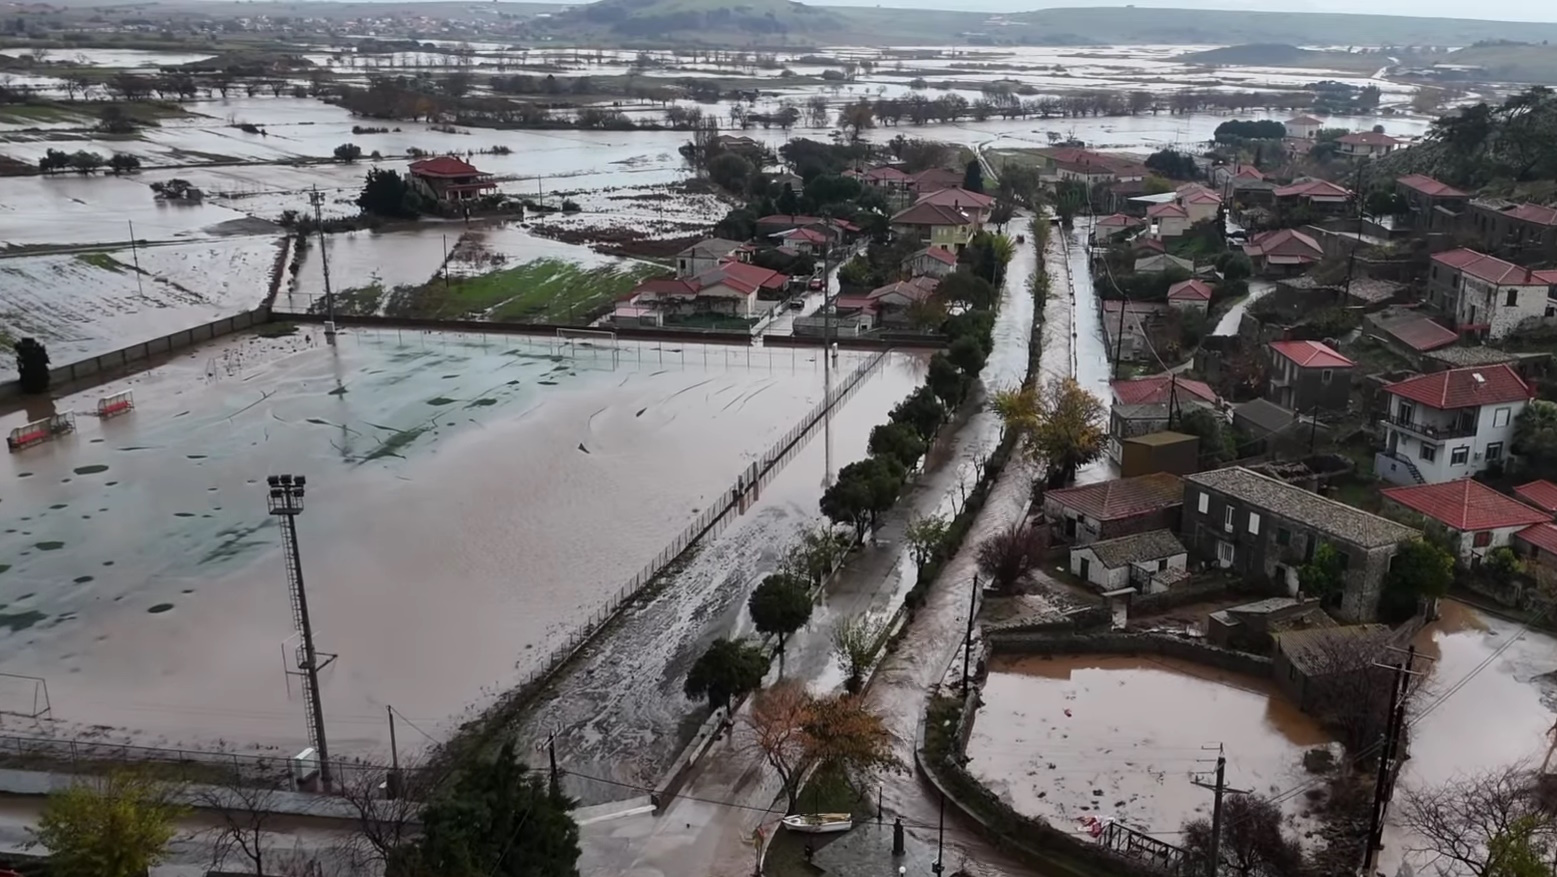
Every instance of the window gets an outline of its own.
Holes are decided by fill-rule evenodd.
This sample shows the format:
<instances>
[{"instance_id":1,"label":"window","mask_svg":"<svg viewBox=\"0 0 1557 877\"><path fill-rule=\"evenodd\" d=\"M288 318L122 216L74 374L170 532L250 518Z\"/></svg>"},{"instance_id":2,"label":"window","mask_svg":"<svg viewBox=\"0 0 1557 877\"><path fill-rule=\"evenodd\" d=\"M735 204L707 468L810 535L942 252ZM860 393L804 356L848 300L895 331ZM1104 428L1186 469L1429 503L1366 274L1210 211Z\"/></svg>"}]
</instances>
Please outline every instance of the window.
<instances>
[{"instance_id":1,"label":"window","mask_svg":"<svg viewBox=\"0 0 1557 877\"><path fill-rule=\"evenodd\" d=\"M1499 442L1490 444L1486 447L1485 454L1485 458L1488 463L1492 463L1501 460L1503 453L1503 443Z\"/></svg>"},{"instance_id":2,"label":"window","mask_svg":"<svg viewBox=\"0 0 1557 877\"><path fill-rule=\"evenodd\" d=\"M1478 548L1488 547L1491 543L1492 539L1492 535L1491 531L1479 531L1474 534L1473 539L1473 547Z\"/></svg>"},{"instance_id":3,"label":"window","mask_svg":"<svg viewBox=\"0 0 1557 877\"><path fill-rule=\"evenodd\" d=\"M1414 405L1402 399L1398 408L1398 419L1404 423L1410 423L1413 421Z\"/></svg>"},{"instance_id":4,"label":"window","mask_svg":"<svg viewBox=\"0 0 1557 877\"><path fill-rule=\"evenodd\" d=\"M1321 373L1321 382L1324 384L1329 384L1332 380L1333 374L1333 370L1329 369L1324 369Z\"/></svg>"},{"instance_id":5,"label":"window","mask_svg":"<svg viewBox=\"0 0 1557 877\"><path fill-rule=\"evenodd\" d=\"M1336 552L1339 563L1339 567L1343 572L1349 569L1350 563L1350 557L1348 552L1338 548Z\"/></svg>"},{"instance_id":6,"label":"window","mask_svg":"<svg viewBox=\"0 0 1557 877\"><path fill-rule=\"evenodd\" d=\"M1506 294L1505 306L1512 307L1518 304L1518 289L1509 289Z\"/></svg>"},{"instance_id":7,"label":"window","mask_svg":"<svg viewBox=\"0 0 1557 877\"><path fill-rule=\"evenodd\" d=\"M1502 427L1507 426L1510 421L1511 409L1506 407L1496 409L1494 413L1493 424L1494 427Z\"/></svg>"},{"instance_id":8,"label":"window","mask_svg":"<svg viewBox=\"0 0 1557 877\"><path fill-rule=\"evenodd\" d=\"M1230 532L1234 529L1234 509L1230 506L1224 507L1224 529Z\"/></svg>"},{"instance_id":9,"label":"window","mask_svg":"<svg viewBox=\"0 0 1557 877\"><path fill-rule=\"evenodd\" d=\"M1233 544L1219 541L1217 553L1219 565L1225 568L1232 566L1235 554Z\"/></svg>"},{"instance_id":10,"label":"window","mask_svg":"<svg viewBox=\"0 0 1557 877\"><path fill-rule=\"evenodd\" d=\"M1260 517L1258 513L1250 512L1248 518L1248 530L1250 534L1258 535L1260 526Z\"/></svg>"},{"instance_id":11,"label":"window","mask_svg":"<svg viewBox=\"0 0 1557 877\"><path fill-rule=\"evenodd\" d=\"M1428 462L1436 461L1437 447L1423 442L1421 448L1420 456L1423 461Z\"/></svg>"},{"instance_id":12,"label":"window","mask_svg":"<svg viewBox=\"0 0 1557 877\"><path fill-rule=\"evenodd\" d=\"M1469 457L1470 448L1467 446L1460 446L1452 450L1451 457L1451 466L1462 466L1467 464Z\"/></svg>"},{"instance_id":13,"label":"window","mask_svg":"<svg viewBox=\"0 0 1557 877\"><path fill-rule=\"evenodd\" d=\"M1283 527L1279 527L1276 533L1276 541L1279 546L1289 546L1291 542L1291 531Z\"/></svg>"},{"instance_id":14,"label":"window","mask_svg":"<svg viewBox=\"0 0 1557 877\"><path fill-rule=\"evenodd\" d=\"M1203 492L1199 494L1198 501L1198 512L1202 514L1208 513L1209 503L1209 494Z\"/></svg>"},{"instance_id":15,"label":"window","mask_svg":"<svg viewBox=\"0 0 1557 877\"><path fill-rule=\"evenodd\" d=\"M1432 279L1436 280L1438 276L1438 269L1436 264L1431 267L1431 275Z\"/></svg>"}]
</instances>

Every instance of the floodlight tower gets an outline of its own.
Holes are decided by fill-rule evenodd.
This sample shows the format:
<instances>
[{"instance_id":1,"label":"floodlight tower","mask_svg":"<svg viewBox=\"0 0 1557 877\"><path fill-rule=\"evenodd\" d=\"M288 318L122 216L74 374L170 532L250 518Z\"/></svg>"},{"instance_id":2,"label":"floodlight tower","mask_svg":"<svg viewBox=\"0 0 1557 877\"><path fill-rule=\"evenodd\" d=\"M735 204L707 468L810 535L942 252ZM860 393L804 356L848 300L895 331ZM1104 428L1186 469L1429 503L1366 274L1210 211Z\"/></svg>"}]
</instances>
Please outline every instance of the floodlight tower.
<instances>
[{"instance_id":1,"label":"floodlight tower","mask_svg":"<svg viewBox=\"0 0 1557 877\"><path fill-rule=\"evenodd\" d=\"M285 561L294 625L302 641L295 651L296 673L302 677L305 703L308 715L310 740L317 753L321 784L327 791L330 787L331 779L318 675L320 669L335 658L329 654L321 665L314 643L303 578L295 519L303 511L306 477L301 475L282 474L267 476L267 505L270 514L278 516L281 520Z\"/></svg>"}]
</instances>

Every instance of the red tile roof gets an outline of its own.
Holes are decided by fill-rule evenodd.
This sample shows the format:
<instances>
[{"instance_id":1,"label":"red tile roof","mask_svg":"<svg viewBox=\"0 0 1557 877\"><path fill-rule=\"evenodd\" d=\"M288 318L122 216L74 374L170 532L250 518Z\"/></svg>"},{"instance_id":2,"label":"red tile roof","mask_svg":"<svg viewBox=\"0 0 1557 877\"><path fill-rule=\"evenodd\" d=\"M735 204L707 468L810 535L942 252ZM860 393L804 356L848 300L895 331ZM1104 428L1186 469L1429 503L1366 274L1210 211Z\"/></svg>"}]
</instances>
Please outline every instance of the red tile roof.
<instances>
[{"instance_id":1,"label":"red tile roof","mask_svg":"<svg viewBox=\"0 0 1557 877\"><path fill-rule=\"evenodd\" d=\"M1169 287L1167 298L1171 301L1175 300L1182 301L1209 301L1212 297L1212 289L1201 280L1193 279L1176 283Z\"/></svg>"},{"instance_id":2,"label":"red tile roof","mask_svg":"<svg viewBox=\"0 0 1557 877\"><path fill-rule=\"evenodd\" d=\"M1244 165L1239 167L1233 175L1233 179L1241 179L1264 180L1265 176L1258 168L1252 165Z\"/></svg>"},{"instance_id":3,"label":"red tile roof","mask_svg":"<svg viewBox=\"0 0 1557 877\"><path fill-rule=\"evenodd\" d=\"M1307 115L1303 115L1292 119L1287 120L1284 124L1290 125L1294 124L1303 125L1308 125L1323 124L1322 120Z\"/></svg>"},{"instance_id":4,"label":"red tile roof","mask_svg":"<svg viewBox=\"0 0 1557 877\"><path fill-rule=\"evenodd\" d=\"M713 268L701 272L692 279L700 289L718 283L722 283L748 295L754 294L760 288L780 288L788 281L788 275L756 265L728 259Z\"/></svg>"},{"instance_id":5,"label":"red tile roof","mask_svg":"<svg viewBox=\"0 0 1557 877\"><path fill-rule=\"evenodd\" d=\"M1286 340L1273 342L1269 345L1271 349L1280 355L1295 362L1298 366L1308 368L1350 368L1356 364L1322 342L1311 340Z\"/></svg>"},{"instance_id":6,"label":"red tile roof","mask_svg":"<svg viewBox=\"0 0 1557 877\"><path fill-rule=\"evenodd\" d=\"M1529 504L1547 511L1548 513L1557 514L1557 485L1543 479L1514 487L1514 493L1521 499Z\"/></svg>"},{"instance_id":7,"label":"red tile roof","mask_svg":"<svg viewBox=\"0 0 1557 877\"><path fill-rule=\"evenodd\" d=\"M1163 404L1169 402L1175 381L1171 375L1152 375L1139 378L1114 381L1110 385L1118 404ZM1215 391L1207 384L1201 381L1179 377L1176 382L1178 392L1200 398L1213 404L1218 399Z\"/></svg>"},{"instance_id":8,"label":"red tile roof","mask_svg":"<svg viewBox=\"0 0 1557 877\"><path fill-rule=\"evenodd\" d=\"M809 228L796 228L777 233L773 236L793 241L797 240L815 244L825 244L832 240L829 236L817 230Z\"/></svg>"},{"instance_id":9,"label":"red tile roof","mask_svg":"<svg viewBox=\"0 0 1557 877\"><path fill-rule=\"evenodd\" d=\"M411 173L426 176L444 177L443 176L455 177L479 175L481 172L467 162L452 156L441 156L433 158L415 161L410 164L409 169Z\"/></svg>"},{"instance_id":10,"label":"red tile roof","mask_svg":"<svg viewBox=\"0 0 1557 877\"><path fill-rule=\"evenodd\" d=\"M1529 385L1507 363L1489 366L1478 366L1454 369L1418 376L1383 386L1386 392L1416 401L1439 410L1448 410L1528 400L1534 395Z\"/></svg>"},{"instance_id":11,"label":"red tile roof","mask_svg":"<svg viewBox=\"0 0 1557 877\"><path fill-rule=\"evenodd\" d=\"M1380 328L1399 341L1417 351L1426 352L1455 344L1459 339L1458 334L1425 316L1419 316L1408 319L1380 323Z\"/></svg>"},{"instance_id":12,"label":"red tile roof","mask_svg":"<svg viewBox=\"0 0 1557 877\"><path fill-rule=\"evenodd\" d=\"M1148 218L1157 218L1170 217L1187 218L1189 213L1181 206L1175 203L1164 203L1155 205L1149 208L1146 214Z\"/></svg>"},{"instance_id":13,"label":"red tile roof","mask_svg":"<svg viewBox=\"0 0 1557 877\"><path fill-rule=\"evenodd\" d=\"M810 215L774 214L761 217L756 220L756 225L785 225L789 227L799 227L825 222L822 218Z\"/></svg>"},{"instance_id":14,"label":"red tile roof","mask_svg":"<svg viewBox=\"0 0 1557 877\"><path fill-rule=\"evenodd\" d=\"M1536 524L1515 533L1515 537L1535 547L1550 553L1557 554L1557 524L1546 522L1547 523Z\"/></svg>"},{"instance_id":15,"label":"red tile roof","mask_svg":"<svg viewBox=\"0 0 1557 877\"><path fill-rule=\"evenodd\" d=\"M864 171L860 176L869 181L884 182L888 181L897 182L907 182L911 176L898 168L891 166L878 166Z\"/></svg>"},{"instance_id":16,"label":"red tile roof","mask_svg":"<svg viewBox=\"0 0 1557 877\"><path fill-rule=\"evenodd\" d=\"M932 295L939 283L937 279L925 276L921 276L905 281L896 281L874 289L868 294L867 298L874 300L890 295L899 295L913 301L924 301Z\"/></svg>"},{"instance_id":17,"label":"red tile roof","mask_svg":"<svg viewBox=\"0 0 1557 877\"><path fill-rule=\"evenodd\" d=\"M641 282L629 293L621 298L628 300L639 293L648 293L659 295L695 296L697 291L698 287L692 280L672 277L649 278Z\"/></svg>"},{"instance_id":18,"label":"red tile roof","mask_svg":"<svg viewBox=\"0 0 1557 877\"><path fill-rule=\"evenodd\" d=\"M1464 479L1443 483L1391 488L1382 491L1383 497L1443 523L1455 531L1470 532L1512 527L1521 527L1548 521L1549 517L1546 513L1524 504L1472 479Z\"/></svg>"},{"instance_id":19,"label":"red tile roof","mask_svg":"<svg viewBox=\"0 0 1557 877\"><path fill-rule=\"evenodd\" d=\"M1397 183L1432 197L1469 198L1468 194L1428 176L1419 174L1412 174L1397 178Z\"/></svg>"},{"instance_id":20,"label":"red tile roof","mask_svg":"<svg viewBox=\"0 0 1557 877\"><path fill-rule=\"evenodd\" d=\"M1548 278L1549 272L1538 272L1468 248L1459 249L1437 253L1432 256L1433 261L1498 286L1548 286L1553 282Z\"/></svg>"},{"instance_id":21,"label":"red tile roof","mask_svg":"<svg viewBox=\"0 0 1557 877\"><path fill-rule=\"evenodd\" d=\"M957 226L969 224L972 220L960 210L949 206L922 201L892 216L891 223L898 224L936 226Z\"/></svg>"},{"instance_id":22,"label":"red tile roof","mask_svg":"<svg viewBox=\"0 0 1557 877\"><path fill-rule=\"evenodd\" d=\"M945 264L955 266L957 263L957 255L949 250L941 247L927 247L914 253L910 258L917 257L923 255Z\"/></svg>"},{"instance_id":23,"label":"red tile roof","mask_svg":"<svg viewBox=\"0 0 1557 877\"><path fill-rule=\"evenodd\" d=\"M1537 224L1551 226L1557 226L1557 208L1525 203L1502 212L1507 216Z\"/></svg>"},{"instance_id":24,"label":"red tile roof","mask_svg":"<svg viewBox=\"0 0 1557 877\"><path fill-rule=\"evenodd\" d=\"M959 187L947 187L921 196L917 199L917 203L931 203L960 208L969 207L977 209L988 209L996 202L994 198L980 193L976 193Z\"/></svg>"},{"instance_id":25,"label":"red tile roof","mask_svg":"<svg viewBox=\"0 0 1557 877\"><path fill-rule=\"evenodd\" d=\"M1045 493L1045 502L1053 500L1090 518L1100 521L1111 521L1157 511L1182 503L1183 495L1182 478L1168 473L1154 473L1145 475L1049 491Z\"/></svg>"},{"instance_id":26,"label":"red tile roof","mask_svg":"<svg viewBox=\"0 0 1557 877\"><path fill-rule=\"evenodd\" d=\"M1131 228L1140 226L1144 223L1140 219L1120 213L1116 213L1097 220L1095 224L1097 226L1115 228Z\"/></svg>"},{"instance_id":27,"label":"red tile roof","mask_svg":"<svg viewBox=\"0 0 1557 877\"><path fill-rule=\"evenodd\" d=\"M960 186L965 178L963 171L940 168L931 168L914 174L910 176L911 186L920 193L926 193L949 187Z\"/></svg>"},{"instance_id":28,"label":"red tile roof","mask_svg":"<svg viewBox=\"0 0 1557 877\"><path fill-rule=\"evenodd\" d=\"M1405 141L1378 132L1368 131L1348 134L1338 138L1338 142L1345 144L1379 146L1396 145Z\"/></svg>"},{"instance_id":29,"label":"red tile roof","mask_svg":"<svg viewBox=\"0 0 1557 877\"><path fill-rule=\"evenodd\" d=\"M1256 235L1243 247L1246 254L1252 257L1283 257L1289 260L1319 261L1324 257L1323 249L1310 235L1288 228L1264 232Z\"/></svg>"},{"instance_id":30,"label":"red tile roof","mask_svg":"<svg viewBox=\"0 0 1557 877\"><path fill-rule=\"evenodd\" d=\"M1349 198L1353 195L1350 190L1336 184L1321 180L1305 180L1275 189L1273 195L1278 198L1289 197L1317 198Z\"/></svg>"}]
</instances>

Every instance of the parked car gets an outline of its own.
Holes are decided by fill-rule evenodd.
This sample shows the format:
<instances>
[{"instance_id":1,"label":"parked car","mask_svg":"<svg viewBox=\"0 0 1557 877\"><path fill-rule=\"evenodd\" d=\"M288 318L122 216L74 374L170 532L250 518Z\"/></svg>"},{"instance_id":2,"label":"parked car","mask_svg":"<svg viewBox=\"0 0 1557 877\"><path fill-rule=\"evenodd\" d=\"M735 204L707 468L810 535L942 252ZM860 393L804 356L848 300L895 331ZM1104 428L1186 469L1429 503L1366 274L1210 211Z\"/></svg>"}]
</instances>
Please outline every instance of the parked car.
<instances>
[{"instance_id":1,"label":"parked car","mask_svg":"<svg viewBox=\"0 0 1557 877\"><path fill-rule=\"evenodd\" d=\"M812 291L818 291L822 290L824 285L822 277L812 277L808 285L808 289Z\"/></svg>"},{"instance_id":2,"label":"parked car","mask_svg":"<svg viewBox=\"0 0 1557 877\"><path fill-rule=\"evenodd\" d=\"M786 307L792 310L802 310L805 306L804 299L796 298L786 302Z\"/></svg>"}]
</instances>

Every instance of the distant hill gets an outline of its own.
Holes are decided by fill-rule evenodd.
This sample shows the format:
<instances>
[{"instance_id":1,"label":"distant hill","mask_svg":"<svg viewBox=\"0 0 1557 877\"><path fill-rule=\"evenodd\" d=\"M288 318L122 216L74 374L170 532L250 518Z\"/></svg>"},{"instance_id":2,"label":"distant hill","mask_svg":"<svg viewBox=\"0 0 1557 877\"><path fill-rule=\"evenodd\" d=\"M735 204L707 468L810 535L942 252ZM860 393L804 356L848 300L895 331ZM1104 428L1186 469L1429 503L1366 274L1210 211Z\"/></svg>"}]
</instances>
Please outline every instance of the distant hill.
<instances>
[{"instance_id":1,"label":"distant hill","mask_svg":"<svg viewBox=\"0 0 1557 877\"><path fill-rule=\"evenodd\" d=\"M826 41L827 35L842 30L844 20L833 11L788 0L601 0L572 8L537 23L542 29L562 31L572 35L593 35L623 39L680 39L709 44L732 39L743 44L753 40L787 44L797 38L808 41Z\"/></svg>"},{"instance_id":2,"label":"distant hill","mask_svg":"<svg viewBox=\"0 0 1557 877\"><path fill-rule=\"evenodd\" d=\"M1221 66L1269 66L1372 71L1388 64L1390 60L1379 52L1359 53L1312 50L1281 43L1260 43L1237 45L1182 55L1179 59L1185 62Z\"/></svg>"},{"instance_id":3,"label":"distant hill","mask_svg":"<svg viewBox=\"0 0 1557 877\"><path fill-rule=\"evenodd\" d=\"M1480 69L1479 73L1467 74L1469 78L1536 84L1557 85L1557 47L1539 44L1504 41L1493 41L1475 44L1453 52L1428 55L1421 54L1411 57L1410 62L1421 66L1444 65Z\"/></svg>"}]
</instances>

